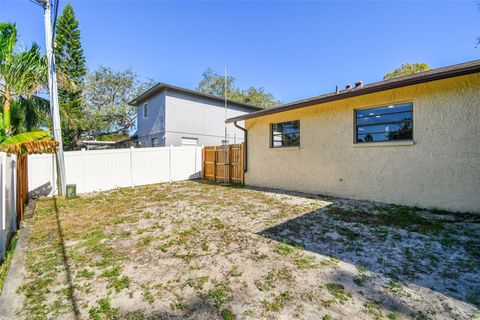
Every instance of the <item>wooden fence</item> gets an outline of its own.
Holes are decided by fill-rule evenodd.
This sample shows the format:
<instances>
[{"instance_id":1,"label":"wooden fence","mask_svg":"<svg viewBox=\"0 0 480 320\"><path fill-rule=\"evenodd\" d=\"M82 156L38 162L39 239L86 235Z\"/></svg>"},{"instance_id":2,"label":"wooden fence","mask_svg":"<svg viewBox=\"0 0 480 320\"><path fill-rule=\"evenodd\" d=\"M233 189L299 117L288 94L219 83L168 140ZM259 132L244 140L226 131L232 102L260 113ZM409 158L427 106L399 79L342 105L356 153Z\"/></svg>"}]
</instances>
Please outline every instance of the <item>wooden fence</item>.
<instances>
[{"instance_id":1,"label":"wooden fence","mask_svg":"<svg viewBox=\"0 0 480 320\"><path fill-rule=\"evenodd\" d=\"M240 144L234 144L223 146L212 146L204 147L203 152L203 178L208 180L219 181L225 181L231 183L237 183L244 184L244 143Z\"/></svg>"},{"instance_id":2,"label":"wooden fence","mask_svg":"<svg viewBox=\"0 0 480 320\"><path fill-rule=\"evenodd\" d=\"M27 154L21 154L17 156L17 197L16 201L17 213L17 224L18 226L23 219L25 206L28 200L28 158Z\"/></svg>"}]
</instances>

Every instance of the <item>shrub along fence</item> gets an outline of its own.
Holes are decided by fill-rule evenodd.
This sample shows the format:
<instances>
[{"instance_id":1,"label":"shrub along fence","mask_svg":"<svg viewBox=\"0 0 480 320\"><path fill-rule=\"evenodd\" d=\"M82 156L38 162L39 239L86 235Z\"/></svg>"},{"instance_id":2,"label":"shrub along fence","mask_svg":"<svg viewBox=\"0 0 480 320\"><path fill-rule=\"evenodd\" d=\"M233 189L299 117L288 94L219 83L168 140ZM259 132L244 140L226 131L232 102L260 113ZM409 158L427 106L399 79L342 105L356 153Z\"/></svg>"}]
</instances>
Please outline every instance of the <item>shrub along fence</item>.
<instances>
[{"instance_id":1,"label":"shrub along fence","mask_svg":"<svg viewBox=\"0 0 480 320\"><path fill-rule=\"evenodd\" d=\"M64 152L65 159L66 175L67 184L76 184L77 193L83 193L108 190L124 187L131 187L158 183L201 178L202 158L202 147L194 146L169 147L117 149ZM56 182L57 176L55 166L55 156L51 153L41 155L29 155L28 172L29 196L49 196L57 194Z\"/></svg>"}]
</instances>

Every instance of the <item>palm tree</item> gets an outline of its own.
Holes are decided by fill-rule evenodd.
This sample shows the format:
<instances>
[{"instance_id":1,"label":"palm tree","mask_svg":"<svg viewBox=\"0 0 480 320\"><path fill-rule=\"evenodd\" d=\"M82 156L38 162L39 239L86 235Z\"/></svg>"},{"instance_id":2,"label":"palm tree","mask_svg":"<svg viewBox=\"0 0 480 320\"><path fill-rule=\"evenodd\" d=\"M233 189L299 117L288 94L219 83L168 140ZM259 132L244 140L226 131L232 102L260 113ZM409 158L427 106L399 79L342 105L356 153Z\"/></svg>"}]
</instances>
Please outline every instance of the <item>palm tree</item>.
<instances>
[{"instance_id":1,"label":"palm tree","mask_svg":"<svg viewBox=\"0 0 480 320\"><path fill-rule=\"evenodd\" d=\"M40 89L44 88L47 81L47 65L45 57L41 55L40 48L35 43L27 50L15 52L17 40L17 33L15 24L2 22L0 25L0 94L3 104L3 112L4 126L8 134L12 133L11 122L11 111L12 103L23 101L29 101L35 104L39 99L31 99Z\"/></svg>"},{"instance_id":2,"label":"palm tree","mask_svg":"<svg viewBox=\"0 0 480 320\"><path fill-rule=\"evenodd\" d=\"M17 154L38 153L53 153L58 143L53 140L49 132L45 131L26 132L9 137L5 128L5 124L2 116L0 113L0 151Z\"/></svg>"}]
</instances>

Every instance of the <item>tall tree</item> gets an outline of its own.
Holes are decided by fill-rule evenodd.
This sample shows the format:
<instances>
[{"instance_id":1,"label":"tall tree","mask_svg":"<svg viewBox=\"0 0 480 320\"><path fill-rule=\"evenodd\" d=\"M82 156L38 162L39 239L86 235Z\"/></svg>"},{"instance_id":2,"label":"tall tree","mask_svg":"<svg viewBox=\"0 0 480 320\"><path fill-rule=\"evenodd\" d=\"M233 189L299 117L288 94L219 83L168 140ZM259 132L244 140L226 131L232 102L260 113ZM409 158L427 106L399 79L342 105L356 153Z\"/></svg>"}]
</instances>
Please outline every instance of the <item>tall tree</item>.
<instances>
[{"instance_id":1,"label":"tall tree","mask_svg":"<svg viewBox=\"0 0 480 320\"><path fill-rule=\"evenodd\" d=\"M99 69L88 74L84 86L83 93L86 106L85 112L87 120L85 133L88 137L97 139L103 135L115 133L128 133L131 128L134 127L136 118L136 107L128 105L128 102L153 85L152 81L144 83L140 82L137 75L130 70L116 71L106 67L100 67Z\"/></svg>"},{"instance_id":2,"label":"tall tree","mask_svg":"<svg viewBox=\"0 0 480 320\"><path fill-rule=\"evenodd\" d=\"M392 72L385 75L384 78L385 80L407 75L413 74L430 70L431 69L428 64L424 63L415 63L411 64L407 63L408 64L403 64Z\"/></svg>"},{"instance_id":3,"label":"tall tree","mask_svg":"<svg viewBox=\"0 0 480 320\"><path fill-rule=\"evenodd\" d=\"M40 49L35 43L28 49L21 51L15 51L17 40L17 32L15 24L0 22L0 101L3 105L3 111L4 127L9 135L13 132L11 124L11 106L17 103L17 107L27 106L36 107L43 107L46 105L37 103L41 98L34 96L38 91L45 87L47 74L47 66L45 57L41 55Z\"/></svg>"},{"instance_id":4,"label":"tall tree","mask_svg":"<svg viewBox=\"0 0 480 320\"><path fill-rule=\"evenodd\" d=\"M270 93L266 92L262 87L257 88L253 86L245 90L243 90L235 86L235 78L229 75L226 80L227 84L227 95L229 99L236 101L247 103L261 107L270 108L281 103ZM225 78L226 77L209 68L202 74L202 77L196 90L203 93L206 93L221 97L225 97Z\"/></svg>"},{"instance_id":5,"label":"tall tree","mask_svg":"<svg viewBox=\"0 0 480 320\"><path fill-rule=\"evenodd\" d=\"M78 137L78 133L82 128L84 117L82 102L82 95L80 89L84 81L87 72L85 59L82 47L78 20L76 18L73 8L70 3L67 3L58 19L55 43L55 57L58 68L62 73L77 85L77 89L73 91L59 90L59 95L62 127L62 131L64 138L64 143L67 147L72 145Z\"/></svg>"}]
</instances>

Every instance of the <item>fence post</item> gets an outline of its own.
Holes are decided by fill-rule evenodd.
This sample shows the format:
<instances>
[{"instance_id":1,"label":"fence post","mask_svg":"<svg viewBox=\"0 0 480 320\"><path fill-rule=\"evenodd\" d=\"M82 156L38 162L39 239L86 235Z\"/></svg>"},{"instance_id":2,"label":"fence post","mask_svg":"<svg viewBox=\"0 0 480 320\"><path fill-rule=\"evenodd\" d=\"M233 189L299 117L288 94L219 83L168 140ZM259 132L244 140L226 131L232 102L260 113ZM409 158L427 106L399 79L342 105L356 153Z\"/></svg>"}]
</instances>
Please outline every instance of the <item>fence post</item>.
<instances>
[{"instance_id":1,"label":"fence post","mask_svg":"<svg viewBox=\"0 0 480 320\"><path fill-rule=\"evenodd\" d=\"M169 181L171 184L172 180L172 153L173 145L170 145L169 150L169 167L168 165L169 171Z\"/></svg>"},{"instance_id":2,"label":"fence post","mask_svg":"<svg viewBox=\"0 0 480 320\"><path fill-rule=\"evenodd\" d=\"M1 226L0 235L1 233L0 242L0 255L2 260L6 259L5 258L6 248L6 194L5 190L6 186L5 187L6 181L5 182L6 174L6 154L1 154L1 163L0 161L1 169L1 185L0 189L1 195Z\"/></svg>"},{"instance_id":3,"label":"fence post","mask_svg":"<svg viewBox=\"0 0 480 320\"><path fill-rule=\"evenodd\" d=\"M214 177L213 181L216 182L217 165L217 148L215 145L214 150L214 162L213 160L214 168Z\"/></svg>"},{"instance_id":4,"label":"fence post","mask_svg":"<svg viewBox=\"0 0 480 320\"><path fill-rule=\"evenodd\" d=\"M201 176L204 180L205 178L205 170L206 154L206 150L202 145L202 171Z\"/></svg>"},{"instance_id":5,"label":"fence post","mask_svg":"<svg viewBox=\"0 0 480 320\"><path fill-rule=\"evenodd\" d=\"M13 170L13 186L12 190L14 190L13 195L13 203L16 204L11 207L13 207L13 211L12 220L13 231L16 231L20 226L17 222L18 213L17 202L18 201L17 197L19 196L17 191L18 189L18 182L17 178L18 172L17 168L18 168L19 155L15 156L15 170ZM27 179L26 188L27 198L29 201L28 196L29 189L28 186L28 168L27 171ZM27 156L27 161L28 159L28 154Z\"/></svg>"},{"instance_id":6,"label":"fence post","mask_svg":"<svg viewBox=\"0 0 480 320\"><path fill-rule=\"evenodd\" d=\"M81 149L82 168L82 173L83 189L83 193L86 193L87 188L86 187L86 174L85 170L86 160L86 153L85 155L86 149L84 148Z\"/></svg>"},{"instance_id":7,"label":"fence post","mask_svg":"<svg viewBox=\"0 0 480 320\"><path fill-rule=\"evenodd\" d=\"M134 152L134 148L132 145L130 148L130 164L131 182L131 186L132 188L135 187L134 178L134 158L133 154Z\"/></svg>"}]
</instances>

